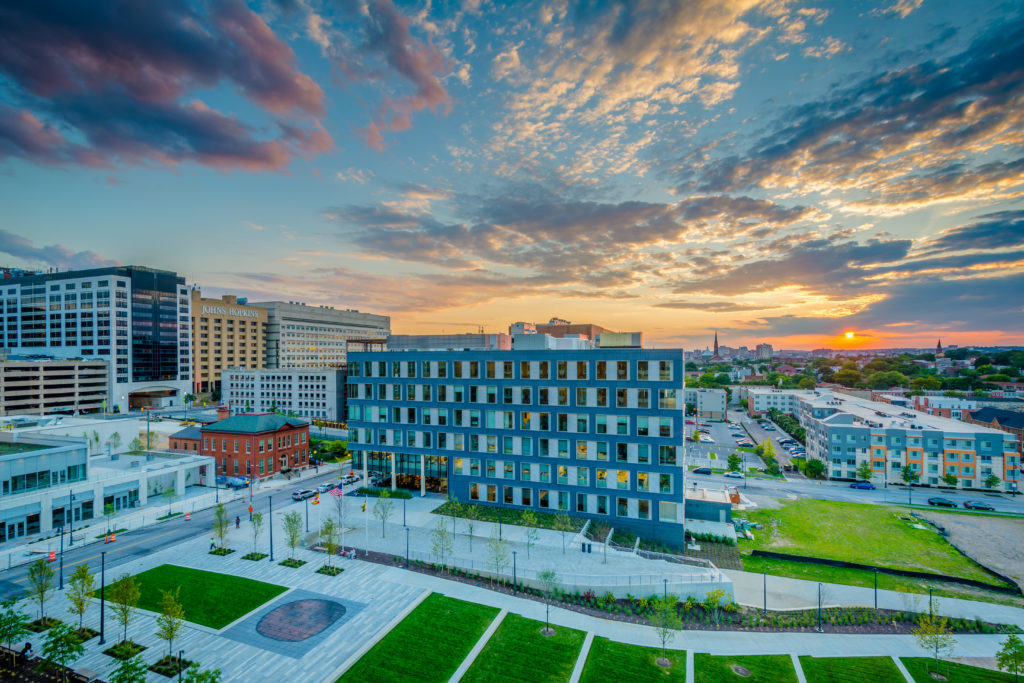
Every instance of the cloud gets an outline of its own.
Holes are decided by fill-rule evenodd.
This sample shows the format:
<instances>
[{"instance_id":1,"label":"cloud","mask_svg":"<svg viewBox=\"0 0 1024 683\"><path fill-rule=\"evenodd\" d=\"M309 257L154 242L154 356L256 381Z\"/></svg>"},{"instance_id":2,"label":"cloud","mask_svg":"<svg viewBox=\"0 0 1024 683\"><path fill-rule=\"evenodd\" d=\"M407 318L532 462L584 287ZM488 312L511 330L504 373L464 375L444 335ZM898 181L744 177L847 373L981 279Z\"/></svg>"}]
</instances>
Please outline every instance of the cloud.
<instances>
[{"instance_id":1,"label":"cloud","mask_svg":"<svg viewBox=\"0 0 1024 683\"><path fill-rule=\"evenodd\" d=\"M9 28L0 47L0 70L16 104L0 112L0 157L18 157L41 163L108 165L115 162L175 164L190 161L223 169L272 170L283 168L292 157L318 154L332 147L331 137L316 121L325 114L323 91L310 77L298 71L294 54L257 15L238 0L212 1L197 8L180 0L157 3L127 0L116 5L65 0L52 3L19 3L2 10L4 24ZM189 93L230 83L247 99L272 117L272 126L249 124L212 108Z\"/></svg>"},{"instance_id":2,"label":"cloud","mask_svg":"<svg viewBox=\"0 0 1024 683\"><path fill-rule=\"evenodd\" d=\"M926 253L967 250L989 250L1011 248L1024 246L1024 210L1016 210L981 215L979 219L966 225L948 229L925 244Z\"/></svg>"},{"instance_id":3,"label":"cloud","mask_svg":"<svg viewBox=\"0 0 1024 683\"><path fill-rule=\"evenodd\" d=\"M347 182L353 182L359 184L366 184L375 174L368 169L357 169L351 167L336 173L336 177L340 180Z\"/></svg>"},{"instance_id":4,"label":"cloud","mask_svg":"<svg viewBox=\"0 0 1024 683\"><path fill-rule=\"evenodd\" d=\"M123 265L119 261L108 259L93 251L82 251L76 252L62 245L53 245L41 247L35 247L32 241L0 228L0 253L4 253L32 264L43 264L65 270L73 270Z\"/></svg>"},{"instance_id":5,"label":"cloud","mask_svg":"<svg viewBox=\"0 0 1024 683\"><path fill-rule=\"evenodd\" d=\"M889 14L898 16L901 18L905 18L915 10L919 8L924 0L899 0L889 7L873 10L871 14L880 15L885 15Z\"/></svg>"},{"instance_id":6,"label":"cloud","mask_svg":"<svg viewBox=\"0 0 1024 683\"><path fill-rule=\"evenodd\" d=\"M739 312L757 310L762 310L773 307L771 306L723 301L715 302L671 301L669 302L663 302L652 304L656 308L661 308L679 310L692 310L712 312Z\"/></svg>"},{"instance_id":7,"label":"cloud","mask_svg":"<svg viewBox=\"0 0 1024 683\"><path fill-rule=\"evenodd\" d=\"M824 44L817 46L810 46L804 49L803 56L817 58L830 58L849 50L849 47L839 39L832 37L826 37Z\"/></svg>"}]
</instances>

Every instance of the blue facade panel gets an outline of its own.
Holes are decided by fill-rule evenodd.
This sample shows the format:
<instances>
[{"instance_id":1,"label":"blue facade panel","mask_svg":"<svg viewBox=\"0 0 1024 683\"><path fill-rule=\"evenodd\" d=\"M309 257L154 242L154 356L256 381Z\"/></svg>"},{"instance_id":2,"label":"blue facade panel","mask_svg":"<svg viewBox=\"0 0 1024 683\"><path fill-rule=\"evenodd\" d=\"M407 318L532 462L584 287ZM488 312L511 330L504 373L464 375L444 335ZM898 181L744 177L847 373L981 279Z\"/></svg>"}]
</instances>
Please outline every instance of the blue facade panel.
<instances>
[{"instance_id":1,"label":"blue facade panel","mask_svg":"<svg viewBox=\"0 0 1024 683\"><path fill-rule=\"evenodd\" d=\"M566 513L669 542L683 542L683 494L685 483L683 397L684 379L682 351L626 348L581 350L350 352L347 382L348 420L353 467L390 474L392 454L398 474L418 475L420 458L426 457L427 477L446 476L448 493L461 500L513 508Z\"/></svg>"}]
</instances>

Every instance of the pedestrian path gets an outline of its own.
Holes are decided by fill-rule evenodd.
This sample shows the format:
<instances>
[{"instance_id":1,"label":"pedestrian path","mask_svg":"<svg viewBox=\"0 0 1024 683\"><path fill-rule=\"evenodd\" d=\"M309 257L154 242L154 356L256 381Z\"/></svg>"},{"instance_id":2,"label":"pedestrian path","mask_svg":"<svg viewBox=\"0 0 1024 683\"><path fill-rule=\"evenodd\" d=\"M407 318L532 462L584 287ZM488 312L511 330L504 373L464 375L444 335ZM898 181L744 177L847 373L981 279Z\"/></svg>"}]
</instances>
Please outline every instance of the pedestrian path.
<instances>
[{"instance_id":1,"label":"pedestrian path","mask_svg":"<svg viewBox=\"0 0 1024 683\"><path fill-rule=\"evenodd\" d=\"M797 679L797 683L807 683L798 654L792 653L790 655Z\"/></svg>"},{"instance_id":2,"label":"pedestrian path","mask_svg":"<svg viewBox=\"0 0 1024 683\"><path fill-rule=\"evenodd\" d=\"M586 664L587 658L593 642L594 636L593 632L588 632L586 635L569 681L569 683L578 683L581 677Z\"/></svg>"},{"instance_id":3,"label":"pedestrian path","mask_svg":"<svg viewBox=\"0 0 1024 683\"><path fill-rule=\"evenodd\" d=\"M902 662L900 658L896 656L891 657L895 664L898 669L908 683L915 683L913 678Z\"/></svg>"},{"instance_id":4,"label":"pedestrian path","mask_svg":"<svg viewBox=\"0 0 1024 683\"><path fill-rule=\"evenodd\" d=\"M453 675L449 678L449 683L458 683L466 673L472 665L502 622L507 614L507 610L502 609L494 619L465 658Z\"/></svg>"}]
</instances>

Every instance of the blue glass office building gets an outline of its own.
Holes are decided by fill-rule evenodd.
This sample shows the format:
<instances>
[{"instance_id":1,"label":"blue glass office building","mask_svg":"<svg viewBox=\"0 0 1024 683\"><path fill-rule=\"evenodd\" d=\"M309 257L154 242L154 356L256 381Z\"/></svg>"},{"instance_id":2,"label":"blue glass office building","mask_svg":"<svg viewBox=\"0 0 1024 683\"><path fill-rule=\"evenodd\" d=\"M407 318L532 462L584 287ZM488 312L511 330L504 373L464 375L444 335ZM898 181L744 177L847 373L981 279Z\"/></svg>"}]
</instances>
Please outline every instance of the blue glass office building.
<instances>
[{"instance_id":1,"label":"blue glass office building","mask_svg":"<svg viewBox=\"0 0 1024 683\"><path fill-rule=\"evenodd\" d=\"M683 395L685 377L681 350L604 348L587 350L354 352L349 355L347 386L349 440L354 469L393 477L392 486L450 493L460 500L513 508L566 513L677 544L683 541L684 440Z\"/></svg>"}]
</instances>

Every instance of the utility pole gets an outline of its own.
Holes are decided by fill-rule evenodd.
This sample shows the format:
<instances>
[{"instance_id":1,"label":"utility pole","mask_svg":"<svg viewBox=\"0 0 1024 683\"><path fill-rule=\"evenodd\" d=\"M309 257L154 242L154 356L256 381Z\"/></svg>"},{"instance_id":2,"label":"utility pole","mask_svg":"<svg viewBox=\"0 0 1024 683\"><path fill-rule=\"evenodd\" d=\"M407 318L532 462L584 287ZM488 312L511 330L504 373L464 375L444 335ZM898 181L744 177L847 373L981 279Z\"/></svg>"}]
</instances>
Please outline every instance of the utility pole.
<instances>
[{"instance_id":1,"label":"utility pole","mask_svg":"<svg viewBox=\"0 0 1024 683\"><path fill-rule=\"evenodd\" d=\"M71 489L69 489L69 503L67 512L69 524L69 547L73 547L73 502L74 498L73 493Z\"/></svg>"},{"instance_id":2,"label":"utility pole","mask_svg":"<svg viewBox=\"0 0 1024 683\"><path fill-rule=\"evenodd\" d=\"M59 582L60 590L64 590L63 571L63 556L64 552L63 531L63 525L61 525L60 530L60 542L61 546L60 551L60 577Z\"/></svg>"},{"instance_id":3,"label":"utility pole","mask_svg":"<svg viewBox=\"0 0 1024 683\"><path fill-rule=\"evenodd\" d=\"M274 561L273 552L273 529L272 506L272 496L268 496L268 524L270 535L270 556L269 560L272 562Z\"/></svg>"},{"instance_id":4,"label":"utility pole","mask_svg":"<svg viewBox=\"0 0 1024 683\"><path fill-rule=\"evenodd\" d=\"M105 644L105 550L101 554L101 616L100 625L101 627L99 644Z\"/></svg>"}]
</instances>

